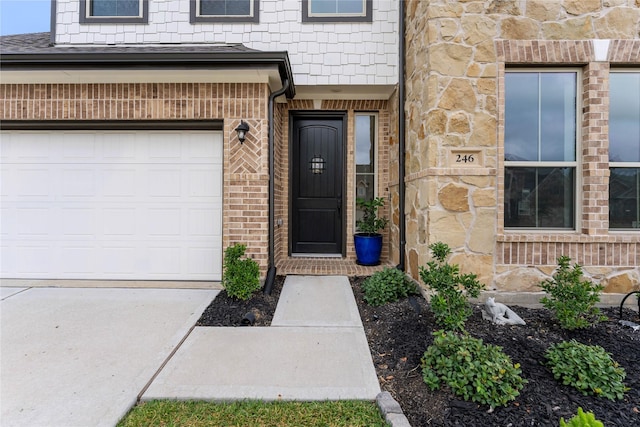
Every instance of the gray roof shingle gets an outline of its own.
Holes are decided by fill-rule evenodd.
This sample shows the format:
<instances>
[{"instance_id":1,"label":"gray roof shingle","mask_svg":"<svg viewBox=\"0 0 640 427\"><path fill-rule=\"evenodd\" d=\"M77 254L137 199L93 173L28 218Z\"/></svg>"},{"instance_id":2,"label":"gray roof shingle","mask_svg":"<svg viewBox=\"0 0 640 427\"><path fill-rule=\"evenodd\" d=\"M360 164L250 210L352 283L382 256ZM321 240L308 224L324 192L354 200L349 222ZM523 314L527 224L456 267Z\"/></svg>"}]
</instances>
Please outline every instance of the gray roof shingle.
<instances>
[{"instance_id":1,"label":"gray roof shingle","mask_svg":"<svg viewBox=\"0 0 640 427\"><path fill-rule=\"evenodd\" d=\"M241 44L207 44L101 45L52 45L50 32L0 36L0 70L15 70L75 68L105 68L116 67L173 68L177 67L194 68L261 68L277 66L282 83L288 79L287 97L294 98L295 90L290 62L287 51L276 52L262 51L248 48Z\"/></svg>"}]
</instances>

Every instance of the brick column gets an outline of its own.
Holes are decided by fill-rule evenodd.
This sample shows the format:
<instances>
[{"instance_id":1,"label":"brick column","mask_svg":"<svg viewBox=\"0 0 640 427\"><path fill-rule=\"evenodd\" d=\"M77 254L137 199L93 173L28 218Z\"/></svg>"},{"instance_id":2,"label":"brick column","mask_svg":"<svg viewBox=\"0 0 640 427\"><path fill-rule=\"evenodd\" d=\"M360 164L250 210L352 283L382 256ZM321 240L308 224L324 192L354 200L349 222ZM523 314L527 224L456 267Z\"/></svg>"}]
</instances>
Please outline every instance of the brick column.
<instances>
[{"instance_id":1,"label":"brick column","mask_svg":"<svg viewBox=\"0 0 640 427\"><path fill-rule=\"evenodd\" d=\"M608 121L609 99L608 94L609 62L590 62L584 69L583 79L582 146L582 194L578 196L582 202L582 219L581 228L583 234L592 235L608 235L608 210L609 188L608 149Z\"/></svg>"}]
</instances>

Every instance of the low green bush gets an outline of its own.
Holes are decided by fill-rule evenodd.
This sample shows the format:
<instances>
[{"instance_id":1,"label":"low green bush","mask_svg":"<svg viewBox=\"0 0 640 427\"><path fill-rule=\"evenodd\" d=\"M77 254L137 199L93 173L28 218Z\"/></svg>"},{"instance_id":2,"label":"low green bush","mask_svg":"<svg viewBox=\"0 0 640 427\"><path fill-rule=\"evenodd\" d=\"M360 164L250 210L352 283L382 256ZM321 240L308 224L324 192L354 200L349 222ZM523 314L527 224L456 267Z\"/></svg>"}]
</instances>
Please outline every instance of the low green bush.
<instances>
[{"instance_id":1,"label":"low green bush","mask_svg":"<svg viewBox=\"0 0 640 427\"><path fill-rule=\"evenodd\" d=\"M623 383L626 373L601 346L593 345L586 345L573 340L558 343L550 347L545 354L546 361L556 380L561 380L563 384L573 386L585 395L592 395L605 397L611 400L622 399L624 394L628 389Z\"/></svg>"},{"instance_id":2,"label":"low green bush","mask_svg":"<svg viewBox=\"0 0 640 427\"><path fill-rule=\"evenodd\" d=\"M394 268L387 267L380 271L376 272L362 283L362 288L364 292L364 298L367 303L373 306L379 306L387 303L396 301L399 299L418 292L417 287L413 282L409 280L401 270Z\"/></svg>"},{"instance_id":3,"label":"low green bush","mask_svg":"<svg viewBox=\"0 0 640 427\"><path fill-rule=\"evenodd\" d=\"M451 254L451 250L447 244L438 242L428 246L435 259L427 263L428 268L420 267L420 276L424 283L435 292L430 301L431 308L434 313L436 323L448 330L464 330L464 324L471 314L472 310L468 302L468 298L477 298L484 285L477 281L475 274L460 274L458 264L451 265L446 262L447 257Z\"/></svg>"},{"instance_id":4,"label":"low green bush","mask_svg":"<svg viewBox=\"0 0 640 427\"><path fill-rule=\"evenodd\" d=\"M228 295L235 298L243 300L249 299L254 292L260 289L259 272L259 265L255 260L248 258L242 259L246 250L246 246L242 244L236 244L226 248L225 251L223 265L223 285Z\"/></svg>"},{"instance_id":5,"label":"low green bush","mask_svg":"<svg viewBox=\"0 0 640 427\"><path fill-rule=\"evenodd\" d=\"M497 346L484 344L481 339L476 339L466 334L462 335L451 331L435 331L434 336L434 343L428 347L421 360L423 379L431 390L439 389L441 381L448 385L455 394L465 399L494 407L506 405L510 401L515 399L526 382L521 376L521 370L518 364L513 364L509 356L502 352L502 348Z\"/></svg>"},{"instance_id":6,"label":"low green bush","mask_svg":"<svg viewBox=\"0 0 640 427\"><path fill-rule=\"evenodd\" d=\"M584 413L581 407L578 407L577 415L570 419L567 424L562 417L560 420L560 427L604 427L603 423L595 418L595 415L591 412Z\"/></svg>"},{"instance_id":7,"label":"low green bush","mask_svg":"<svg viewBox=\"0 0 640 427\"><path fill-rule=\"evenodd\" d=\"M583 271L580 265L576 264L570 266L571 258L562 255L558 260L558 267L552 279L548 279L542 282L540 286L548 295L541 299L542 304L553 312L563 328L571 330L588 327L592 324L606 319L595 305L600 301L600 292L605 288L601 285L596 284L588 280L582 280Z\"/></svg>"}]
</instances>

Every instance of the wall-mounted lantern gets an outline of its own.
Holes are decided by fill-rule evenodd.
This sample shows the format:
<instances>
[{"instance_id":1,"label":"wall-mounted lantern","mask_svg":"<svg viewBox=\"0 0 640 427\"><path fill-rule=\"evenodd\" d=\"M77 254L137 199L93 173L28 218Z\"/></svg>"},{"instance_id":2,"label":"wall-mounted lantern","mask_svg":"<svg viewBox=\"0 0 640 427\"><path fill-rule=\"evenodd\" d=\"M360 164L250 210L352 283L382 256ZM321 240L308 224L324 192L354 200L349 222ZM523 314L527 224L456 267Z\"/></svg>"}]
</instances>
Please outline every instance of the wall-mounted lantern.
<instances>
[{"instance_id":1,"label":"wall-mounted lantern","mask_svg":"<svg viewBox=\"0 0 640 427\"><path fill-rule=\"evenodd\" d=\"M311 170L313 174L321 174L324 172L326 163L324 159L319 155L315 155L309 162L309 170Z\"/></svg>"},{"instance_id":2,"label":"wall-mounted lantern","mask_svg":"<svg viewBox=\"0 0 640 427\"><path fill-rule=\"evenodd\" d=\"M245 141L247 135L250 129L249 125L243 120L242 119L240 123L235 129L236 133L237 131L238 138L241 144Z\"/></svg>"}]
</instances>

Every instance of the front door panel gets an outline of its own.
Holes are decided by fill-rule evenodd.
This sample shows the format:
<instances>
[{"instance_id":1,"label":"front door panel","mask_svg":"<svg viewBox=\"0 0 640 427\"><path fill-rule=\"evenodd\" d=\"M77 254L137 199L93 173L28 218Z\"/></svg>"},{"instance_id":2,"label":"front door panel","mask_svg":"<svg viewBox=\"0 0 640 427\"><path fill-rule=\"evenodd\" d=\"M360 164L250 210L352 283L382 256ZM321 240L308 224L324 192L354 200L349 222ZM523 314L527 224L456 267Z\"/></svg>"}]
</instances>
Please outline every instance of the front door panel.
<instances>
[{"instance_id":1,"label":"front door panel","mask_svg":"<svg viewBox=\"0 0 640 427\"><path fill-rule=\"evenodd\" d=\"M343 208L342 204L343 182L343 135L344 121L342 117L330 118L312 118L294 117L292 129L292 222L292 253L341 254L343 243Z\"/></svg>"}]
</instances>

